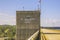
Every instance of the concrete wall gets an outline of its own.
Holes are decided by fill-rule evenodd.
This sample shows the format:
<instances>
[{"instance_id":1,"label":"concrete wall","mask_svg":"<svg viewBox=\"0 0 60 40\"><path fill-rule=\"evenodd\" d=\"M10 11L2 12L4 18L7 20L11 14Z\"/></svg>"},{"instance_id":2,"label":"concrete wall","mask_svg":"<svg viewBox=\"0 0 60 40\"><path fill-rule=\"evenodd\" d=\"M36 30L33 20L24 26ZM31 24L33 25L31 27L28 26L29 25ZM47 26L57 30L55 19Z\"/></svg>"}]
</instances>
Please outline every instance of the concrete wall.
<instances>
[{"instance_id":1,"label":"concrete wall","mask_svg":"<svg viewBox=\"0 0 60 40\"><path fill-rule=\"evenodd\" d=\"M16 22L17 28L16 26L17 30L16 32L17 36L16 40L26 40L32 35L39 29L40 21L40 12L38 11L16 11Z\"/></svg>"}]
</instances>

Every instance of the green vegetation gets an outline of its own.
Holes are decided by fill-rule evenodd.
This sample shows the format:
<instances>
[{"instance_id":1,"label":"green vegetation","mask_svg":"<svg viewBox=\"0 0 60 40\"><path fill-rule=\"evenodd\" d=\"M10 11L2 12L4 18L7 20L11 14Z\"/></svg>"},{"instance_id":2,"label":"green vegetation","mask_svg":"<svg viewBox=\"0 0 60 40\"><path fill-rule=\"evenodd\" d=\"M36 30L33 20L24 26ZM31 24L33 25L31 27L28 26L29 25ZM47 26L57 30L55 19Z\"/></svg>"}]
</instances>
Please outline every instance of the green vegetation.
<instances>
[{"instance_id":1,"label":"green vegetation","mask_svg":"<svg viewBox=\"0 0 60 40\"><path fill-rule=\"evenodd\" d=\"M14 24L13 26L9 25L0 25L0 38L4 37L15 38L16 36L16 26Z\"/></svg>"}]
</instances>

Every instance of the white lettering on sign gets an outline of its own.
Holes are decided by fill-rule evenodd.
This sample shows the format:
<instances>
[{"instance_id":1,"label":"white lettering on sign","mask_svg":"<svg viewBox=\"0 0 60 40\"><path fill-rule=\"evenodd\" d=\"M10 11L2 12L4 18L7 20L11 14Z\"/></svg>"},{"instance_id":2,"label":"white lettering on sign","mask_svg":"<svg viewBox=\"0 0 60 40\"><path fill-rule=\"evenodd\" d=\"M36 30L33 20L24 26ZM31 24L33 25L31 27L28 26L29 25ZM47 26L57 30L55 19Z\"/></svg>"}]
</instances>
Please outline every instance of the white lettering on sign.
<instances>
[{"instance_id":1,"label":"white lettering on sign","mask_svg":"<svg viewBox=\"0 0 60 40\"><path fill-rule=\"evenodd\" d=\"M29 23L33 20L35 20L35 18L28 18L30 19L25 18L25 22L23 23Z\"/></svg>"},{"instance_id":2,"label":"white lettering on sign","mask_svg":"<svg viewBox=\"0 0 60 40\"><path fill-rule=\"evenodd\" d=\"M23 23L29 23L34 20L36 20L36 19L29 15L27 16L25 17L27 18L21 18L20 20L25 22Z\"/></svg>"}]
</instances>

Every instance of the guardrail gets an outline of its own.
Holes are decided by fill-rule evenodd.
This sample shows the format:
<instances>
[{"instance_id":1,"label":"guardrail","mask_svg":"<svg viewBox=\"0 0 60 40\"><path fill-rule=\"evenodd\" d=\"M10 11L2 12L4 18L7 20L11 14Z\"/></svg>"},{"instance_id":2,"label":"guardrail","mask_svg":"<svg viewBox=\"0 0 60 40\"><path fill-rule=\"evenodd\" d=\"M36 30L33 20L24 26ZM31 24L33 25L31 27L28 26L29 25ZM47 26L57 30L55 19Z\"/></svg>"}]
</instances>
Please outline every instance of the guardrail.
<instances>
[{"instance_id":1,"label":"guardrail","mask_svg":"<svg viewBox=\"0 0 60 40\"><path fill-rule=\"evenodd\" d=\"M41 32L41 36L42 38L40 39L44 40L48 40L48 37L47 39L45 34L49 34L48 35L52 34L56 35L54 34L60 35L60 33L45 33Z\"/></svg>"},{"instance_id":2,"label":"guardrail","mask_svg":"<svg viewBox=\"0 0 60 40\"><path fill-rule=\"evenodd\" d=\"M47 40L47 38L46 38L44 33L42 31L41 34L41 40Z\"/></svg>"},{"instance_id":3,"label":"guardrail","mask_svg":"<svg viewBox=\"0 0 60 40\"><path fill-rule=\"evenodd\" d=\"M37 31L37 32L33 34L30 38L27 39L29 40L37 40L37 39L39 35L39 31Z\"/></svg>"}]
</instances>

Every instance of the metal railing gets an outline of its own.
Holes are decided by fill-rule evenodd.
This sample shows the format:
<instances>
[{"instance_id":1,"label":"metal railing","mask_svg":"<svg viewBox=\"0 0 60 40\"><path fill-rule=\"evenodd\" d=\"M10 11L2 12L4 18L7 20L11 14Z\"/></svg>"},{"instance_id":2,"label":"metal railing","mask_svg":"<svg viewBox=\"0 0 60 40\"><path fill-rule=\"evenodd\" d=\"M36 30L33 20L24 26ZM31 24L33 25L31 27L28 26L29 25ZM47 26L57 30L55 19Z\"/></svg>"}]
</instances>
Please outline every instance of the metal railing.
<instances>
[{"instance_id":1,"label":"metal railing","mask_svg":"<svg viewBox=\"0 0 60 40\"><path fill-rule=\"evenodd\" d=\"M36 40L39 35L38 36L39 32L38 30L37 32L33 34L30 38L27 39L29 40Z\"/></svg>"}]
</instances>

